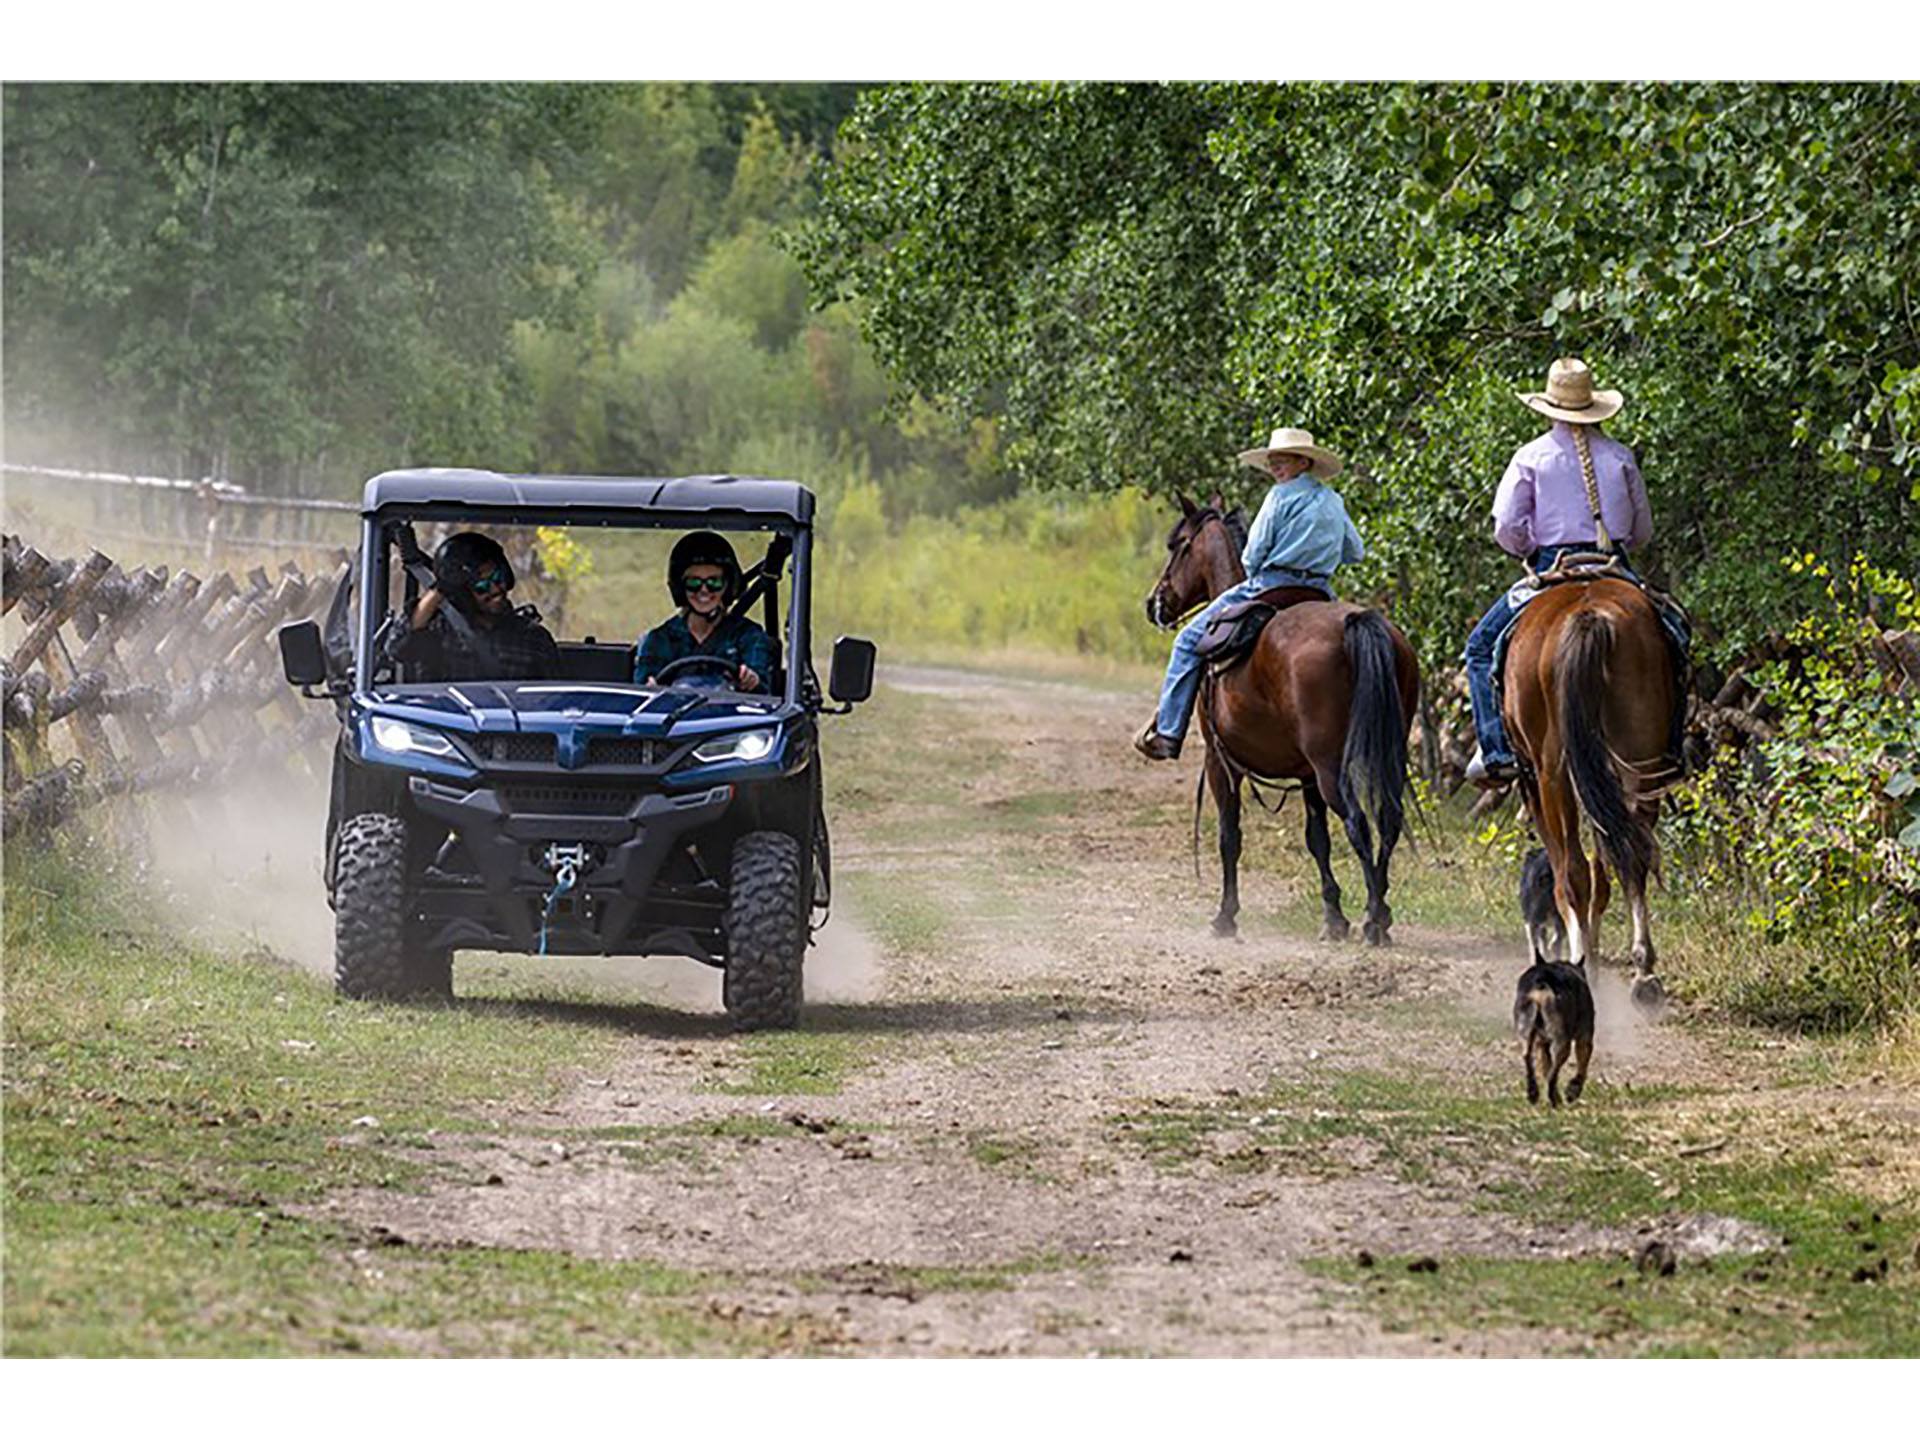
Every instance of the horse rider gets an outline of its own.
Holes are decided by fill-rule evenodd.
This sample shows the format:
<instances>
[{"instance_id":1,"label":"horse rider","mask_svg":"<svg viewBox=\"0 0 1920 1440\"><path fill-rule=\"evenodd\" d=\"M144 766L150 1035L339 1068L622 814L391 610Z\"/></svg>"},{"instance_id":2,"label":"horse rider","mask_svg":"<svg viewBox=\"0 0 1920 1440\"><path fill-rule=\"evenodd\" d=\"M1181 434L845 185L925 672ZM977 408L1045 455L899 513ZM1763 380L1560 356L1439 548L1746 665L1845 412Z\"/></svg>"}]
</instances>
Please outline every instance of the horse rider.
<instances>
[{"instance_id":1,"label":"horse rider","mask_svg":"<svg viewBox=\"0 0 1920 1440\"><path fill-rule=\"evenodd\" d=\"M1644 482L1632 452L1598 428L1624 405L1621 391L1595 389L1591 372L1579 358L1553 360L1544 392L1518 394L1523 405L1554 422L1549 430L1516 450L1498 486L1493 506L1494 538L1502 549L1524 561L1533 575L1549 570L1563 553L1609 552L1637 583L1623 553L1642 547L1652 538L1652 519ZM1518 769L1494 691L1495 656L1499 643L1537 590L1525 579L1497 598L1469 635L1464 655L1479 746L1465 775L1485 789L1513 781Z\"/></svg>"},{"instance_id":2,"label":"horse rider","mask_svg":"<svg viewBox=\"0 0 1920 1440\"><path fill-rule=\"evenodd\" d=\"M562 664L558 645L533 606L513 608L508 597L516 584L512 567L500 543L479 532L469 531L451 535L436 549L432 562L433 583L417 599L406 626L394 632L388 651L415 680L436 682L469 680L526 680L558 677Z\"/></svg>"},{"instance_id":3,"label":"horse rider","mask_svg":"<svg viewBox=\"0 0 1920 1440\"><path fill-rule=\"evenodd\" d=\"M729 663L689 677L688 684L724 685L748 692L764 690L772 673L774 647L764 628L746 615L728 616L727 607L742 591L742 571L731 543L715 531L697 531L684 536L674 546L667 568L667 585L678 612L648 632L637 648L635 674L636 683L656 684L659 672L672 662L694 656L711 656Z\"/></svg>"},{"instance_id":4,"label":"horse rider","mask_svg":"<svg viewBox=\"0 0 1920 1440\"><path fill-rule=\"evenodd\" d=\"M1239 452L1239 463L1269 473L1275 478L1257 513L1241 557L1246 578L1215 597L1176 636L1156 715L1135 738L1135 747L1150 760L1170 760L1178 757L1201 678L1202 663L1195 651L1212 618L1230 605L1285 585L1315 588L1332 598L1331 577L1339 565L1363 559L1364 546L1339 494L1324 483L1343 469L1339 457L1316 444L1310 431L1284 428L1273 431L1268 446Z\"/></svg>"}]
</instances>

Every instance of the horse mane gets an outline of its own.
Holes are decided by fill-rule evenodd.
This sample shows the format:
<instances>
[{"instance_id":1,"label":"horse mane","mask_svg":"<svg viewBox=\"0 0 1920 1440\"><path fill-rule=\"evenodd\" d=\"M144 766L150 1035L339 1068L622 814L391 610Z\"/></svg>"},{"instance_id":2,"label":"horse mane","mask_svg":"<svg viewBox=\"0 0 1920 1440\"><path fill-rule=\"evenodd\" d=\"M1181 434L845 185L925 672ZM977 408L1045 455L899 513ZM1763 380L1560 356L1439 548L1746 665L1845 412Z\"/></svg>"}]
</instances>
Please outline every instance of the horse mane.
<instances>
[{"instance_id":1,"label":"horse mane","mask_svg":"<svg viewBox=\"0 0 1920 1440\"><path fill-rule=\"evenodd\" d=\"M1244 553L1248 540L1248 522L1244 510L1235 506L1232 510L1218 512L1223 523L1232 538L1236 554Z\"/></svg>"}]
</instances>

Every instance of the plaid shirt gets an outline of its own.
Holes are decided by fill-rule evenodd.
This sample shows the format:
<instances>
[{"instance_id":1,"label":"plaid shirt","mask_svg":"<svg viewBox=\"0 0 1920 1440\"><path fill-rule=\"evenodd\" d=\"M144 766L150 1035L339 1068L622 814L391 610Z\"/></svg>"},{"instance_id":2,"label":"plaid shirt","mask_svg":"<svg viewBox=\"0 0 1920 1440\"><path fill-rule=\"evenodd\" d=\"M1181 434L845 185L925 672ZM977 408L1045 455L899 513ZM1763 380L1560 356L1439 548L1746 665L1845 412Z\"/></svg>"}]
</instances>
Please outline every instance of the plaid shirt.
<instances>
[{"instance_id":1,"label":"plaid shirt","mask_svg":"<svg viewBox=\"0 0 1920 1440\"><path fill-rule=\"evenodd\" d=\"M420 630L402 629L391 648L393 657L407 667L409 678L426 683L467 680L522 680L560 678L562 664L557 642L540 622L537 610L530 606L508 613L490 627L473 623L474 632L492 649L494 660L488 664L466 644L442 613L436 613Z\"/></svg>"},{"instance_id":2,"label":"plaid shirt","mask_svg":"<svg viewBox=\"0 0 1920 1440\"><path fill-rule=\"evenodd\" d=\"M773 644L763 627L745 616L730 617L702 642L696 642L683 614L677 614L648 632L640 643L636 659L635 681L642 684L672 661L696 655L712 655L730 660L736 666L744 664L758 676L762 690L768 685L773 663ZM714 673L703 668L690 670L687 678L696 679ZM729 687L737 682L737 671L726 678Z\"/></svg>"}]
</instances>

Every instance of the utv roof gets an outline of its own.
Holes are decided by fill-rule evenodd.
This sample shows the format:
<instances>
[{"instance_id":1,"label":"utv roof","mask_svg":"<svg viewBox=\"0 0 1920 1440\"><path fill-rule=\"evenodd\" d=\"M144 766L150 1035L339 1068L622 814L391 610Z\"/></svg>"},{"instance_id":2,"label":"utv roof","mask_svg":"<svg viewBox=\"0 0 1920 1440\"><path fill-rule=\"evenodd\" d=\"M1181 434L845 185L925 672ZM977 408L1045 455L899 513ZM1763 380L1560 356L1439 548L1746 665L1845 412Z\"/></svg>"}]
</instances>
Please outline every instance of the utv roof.
<instances>
[{"instance_id":1,"label":"utv roof","mask_svg":"<svg viewBox=\"0 0 1920 1440\"><path fill-rule=\"evenodd\" d=\"M476 469L424 468L385 472L367 481L361 511L368 516L386 509L470 509L518 512L578 510L584 512L656 511L668 515L704 515L717 519L729 515L810 522L814 508L813 492L793 481L728 475L663 478L507 475Z\"/></svg>"}]
</instances>

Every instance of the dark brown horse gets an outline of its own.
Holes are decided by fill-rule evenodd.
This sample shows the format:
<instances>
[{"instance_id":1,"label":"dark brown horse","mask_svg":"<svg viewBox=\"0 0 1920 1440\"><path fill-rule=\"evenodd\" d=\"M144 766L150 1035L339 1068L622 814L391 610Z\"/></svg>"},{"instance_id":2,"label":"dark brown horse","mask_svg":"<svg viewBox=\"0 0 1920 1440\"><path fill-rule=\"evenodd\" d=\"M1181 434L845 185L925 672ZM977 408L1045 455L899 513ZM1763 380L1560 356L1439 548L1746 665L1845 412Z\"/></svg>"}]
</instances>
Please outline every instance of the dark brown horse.
<instances>
[{"instance_id":1,"label":"dark brown horse","mask_svg":"<svg viewBox=\"0 0 1920 1440\"><path fill-rule=\"evenodd\" d=\"M1368 896L1364 935L1370 944L1389 944L1392 915L1387 903L1389 862L1402 831L1408 736L1420 689L1417 660L1403 635L1377 612L1311 594L1275 614L1248 658L1201 688L1197 710L1207 749L1205 777L1220 814L1222 897L1212 928L1225 937L1237 931L1242 779L1299 780L1306 809L1306 840L1321 873L1325 939L1342 940L1350 933L1332 868L1327 811L1340 815L1365 874ZM1244 520L1216 497L1203 508L1181 497L1182 515L1168 539L1169 559L1147 602L1148 617L1161 628L1175 629L1181 616L1245 579L1240 557L1245 538Z\"/></svg>"},{"instance_id":2,"label":"dark brown horse","mask_svg":"<svg viewBox=\"0 0 1920 1440\"><path fill-rule=\"evenodd\" d=\"M1642 1006L1656 1006L1661 998L1647 908L1647 882L1656 865L1654 826L1664 785L1673 778L1667 751L1679 680L1654 604L1636 585L1616 578L1554 584L1529 601L1514 624L1505 667L1503 715L1522 765L1521 785L1531 817L1554 871L1556 903L1567 925L1571 961L1578 966L1599 953L1599 924L1609 899L1606 864L1617 874L1632 915L1633 999ZM1580 831L1583 820L1597 841L1591 861L1583 850Z\"/></svg>"}]
</instances>

